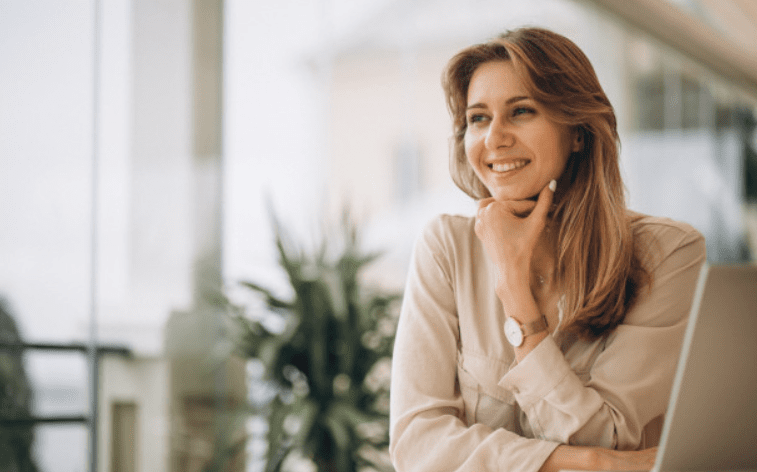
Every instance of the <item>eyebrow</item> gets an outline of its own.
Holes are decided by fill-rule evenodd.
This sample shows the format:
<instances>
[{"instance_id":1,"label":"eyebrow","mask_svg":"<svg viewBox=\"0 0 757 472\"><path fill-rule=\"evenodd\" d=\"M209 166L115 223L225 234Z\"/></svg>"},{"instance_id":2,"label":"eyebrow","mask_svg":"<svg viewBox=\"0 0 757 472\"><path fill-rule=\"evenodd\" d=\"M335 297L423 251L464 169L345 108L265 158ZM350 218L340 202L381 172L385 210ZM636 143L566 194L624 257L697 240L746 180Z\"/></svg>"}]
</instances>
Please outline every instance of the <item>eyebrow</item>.
<instances>
[{"instance_id":1,"label":"eyebrow","mask_svg":"<svg viewBox=\"0 0 757 472\"><path fill-rule=\"evenodd\" d=\"M526 96L517 96L509 98L506 102L506 104L509 105L516 102L530 99L530 97ZM486 108L488 107L484 104L479 102L471 105L466 108L467 110L472 109L482 108Z\"/></svg>"}]
</instances>

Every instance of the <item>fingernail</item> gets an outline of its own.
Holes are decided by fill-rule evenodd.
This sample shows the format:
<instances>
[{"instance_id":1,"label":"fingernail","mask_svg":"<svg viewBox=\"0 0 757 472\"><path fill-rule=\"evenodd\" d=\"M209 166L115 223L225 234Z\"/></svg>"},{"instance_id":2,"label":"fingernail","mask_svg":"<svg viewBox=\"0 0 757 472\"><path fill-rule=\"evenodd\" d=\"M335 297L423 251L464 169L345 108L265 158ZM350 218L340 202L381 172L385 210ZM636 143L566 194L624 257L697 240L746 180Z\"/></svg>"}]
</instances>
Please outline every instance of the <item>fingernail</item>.
<instances>
[{"instance_id":1,"label":"fingernail","mask_svg":"<svg viewBox=\"0 0 757 472\"><path fill-rule=\"evenodd\" d=\"M556 179L555 181L554 179L550 181L549 186L550 190L553 192L555 192L557 185Z\"/></svg>"}]
</instances>

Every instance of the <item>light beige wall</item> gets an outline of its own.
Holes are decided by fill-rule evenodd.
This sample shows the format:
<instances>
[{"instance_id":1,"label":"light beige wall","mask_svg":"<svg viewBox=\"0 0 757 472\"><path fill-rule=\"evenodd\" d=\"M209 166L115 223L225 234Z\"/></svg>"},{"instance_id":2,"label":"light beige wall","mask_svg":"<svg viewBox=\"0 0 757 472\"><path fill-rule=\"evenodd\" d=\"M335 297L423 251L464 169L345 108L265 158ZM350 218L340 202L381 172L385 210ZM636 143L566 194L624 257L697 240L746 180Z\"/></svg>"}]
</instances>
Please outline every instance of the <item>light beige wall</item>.
<instances>
[{"instance_id":1,"label":"light beige wall","mask_svg":"<svg viewBox=\"0 0 757 472\"><path fill-rule=\"evenodd\" d=\"M431 50L422 50L409 61L398 51L366 51L363 56L351 55L341 58L334 64L330 111L328 189L332 209L339 209L342 201L347 201L370 216L388 211L403 203L396 200L395 153L407 132L417 136L421 157L421 185L424 192L442 191L452 187L448 172L448 140L451 128L440 83L441 72L446 62L455 51L454 47L442 48Z\"/></svg>"}]
</instances>

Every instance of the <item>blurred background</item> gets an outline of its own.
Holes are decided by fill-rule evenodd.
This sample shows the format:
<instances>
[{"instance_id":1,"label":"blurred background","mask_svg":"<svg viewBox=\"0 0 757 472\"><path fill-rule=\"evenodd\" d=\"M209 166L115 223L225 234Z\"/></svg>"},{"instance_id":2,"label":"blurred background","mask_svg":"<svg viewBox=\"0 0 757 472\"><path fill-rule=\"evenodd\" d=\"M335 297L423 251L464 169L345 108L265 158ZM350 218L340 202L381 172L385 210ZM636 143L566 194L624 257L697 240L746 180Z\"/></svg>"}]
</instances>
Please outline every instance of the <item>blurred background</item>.
<instances>
[{"instance_id":1,"label":"blurred background","mask_svg":"<svg viewBox=\"0 0 757 472\"><path fill-rule=\"evenodd\" d=\"M444 64L457 50L516 26L545 26L572 38L588 54L617 113L622 146L622 164L631 209L686 221L705 234L710 262L753 262L757 254L757 2L749 0L403 0L0 0L0 336L0 465L3 470L80 471L265 470L268 425L262 415L246 416L239 431L226 431L225 413L254 397L261 366L236 353L225 333L230 303L261 314L266 305L238 282L251 279L286 299L295 292L278 260L269 208L302 246L315 245L347 205L360 228L366 250L385 252L361 274L361 282L389 291L401 291L414 239L428 219L439 213L472 214L474 203L453 185L448 175L448 140L451 128L439 82ZM245 437L241 459L230 466L209 465L226 437ZM313 462L303 456L284 465L291 470L316 470Z\"/></svg>"}]
</instances>

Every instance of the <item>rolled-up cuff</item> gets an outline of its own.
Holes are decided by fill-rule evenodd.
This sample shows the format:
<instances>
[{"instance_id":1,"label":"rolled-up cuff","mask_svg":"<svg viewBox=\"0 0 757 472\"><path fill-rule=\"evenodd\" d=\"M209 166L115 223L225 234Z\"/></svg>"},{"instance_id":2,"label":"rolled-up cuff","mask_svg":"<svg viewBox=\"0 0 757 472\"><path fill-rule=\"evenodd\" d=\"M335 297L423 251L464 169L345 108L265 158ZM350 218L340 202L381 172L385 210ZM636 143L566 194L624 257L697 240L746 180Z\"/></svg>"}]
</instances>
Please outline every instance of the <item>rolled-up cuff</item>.
<instances>
[{"instance_id":1,"label":"rolled-up cuff","mask_svg":"<svg viewBox=\"0 0 757 472\"><path fill-rule=\"evenodd\" d=\"M545 396L551 391L568 375L573 374L571 367L565 359L563 354L551 336L547 336L524 358L499 380L498 385L513 392L518 403L524 407L537 401Z\"/></svg>"}]
</instances>

